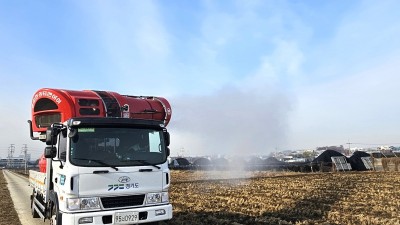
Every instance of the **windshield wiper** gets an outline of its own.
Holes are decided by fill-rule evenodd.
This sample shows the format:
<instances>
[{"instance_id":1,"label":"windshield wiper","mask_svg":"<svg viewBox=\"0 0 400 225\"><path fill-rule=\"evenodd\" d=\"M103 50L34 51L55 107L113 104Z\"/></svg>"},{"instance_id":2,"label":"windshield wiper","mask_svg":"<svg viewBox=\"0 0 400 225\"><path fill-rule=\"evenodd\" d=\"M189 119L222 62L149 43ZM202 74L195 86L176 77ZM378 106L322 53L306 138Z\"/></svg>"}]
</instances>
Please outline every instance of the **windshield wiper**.
<instances>
[{"instance_id":1,"label":"windshield wiper","mask_svg":"<svg viewBox=\"0 0 400 225\"><path fill-rule=\"evenodd\" d=\"M138 162L143 165L147 165L152 166L158 169L162 168L161 167L153 164L145 160L133 159L129 160L122 160L122 162Z\"/></svg>"},{"instance_id":2,"label":"windshield wiper","mask_svg":"<svg viewBox=\"0 0 400 225\"><path fill-rule=\"evenodd\" d=\"M98 163L102 165L110 167L116 170L117 172L118 170L118 168L114 166L110 165L109 164L97 159L80 158L79 158L74 158L72 159L83 160L93 161Z\"/></svg>"}]
</instances>

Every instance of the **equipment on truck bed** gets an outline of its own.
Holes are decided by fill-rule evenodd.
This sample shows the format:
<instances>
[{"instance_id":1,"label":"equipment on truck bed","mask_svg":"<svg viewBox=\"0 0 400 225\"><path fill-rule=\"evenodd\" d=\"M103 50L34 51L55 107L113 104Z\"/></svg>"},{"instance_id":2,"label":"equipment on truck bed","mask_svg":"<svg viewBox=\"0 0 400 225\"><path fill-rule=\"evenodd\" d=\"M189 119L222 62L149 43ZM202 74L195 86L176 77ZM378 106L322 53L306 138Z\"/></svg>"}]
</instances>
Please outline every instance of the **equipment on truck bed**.
<instances>
[{"instance_id":1,"label":"equipment on truck bed","mask_svg":"<svg viewBox=\"0 0 400 225\"><path fill-rule=\"evenodd\" d=\"M137 96L121 95L115 92L103 91L92 91L88 90L82 91L78 91L55 89L44 88L37 91L34 95L32 101L32 125L34 132L45 132L47 127L54 123L67 121L68 119L76 117L114 117L144 119L162 121L166 127L169 122L171 117L171 107L169 103L165 98L149 96Z\"/></svg>"}]
</instances>

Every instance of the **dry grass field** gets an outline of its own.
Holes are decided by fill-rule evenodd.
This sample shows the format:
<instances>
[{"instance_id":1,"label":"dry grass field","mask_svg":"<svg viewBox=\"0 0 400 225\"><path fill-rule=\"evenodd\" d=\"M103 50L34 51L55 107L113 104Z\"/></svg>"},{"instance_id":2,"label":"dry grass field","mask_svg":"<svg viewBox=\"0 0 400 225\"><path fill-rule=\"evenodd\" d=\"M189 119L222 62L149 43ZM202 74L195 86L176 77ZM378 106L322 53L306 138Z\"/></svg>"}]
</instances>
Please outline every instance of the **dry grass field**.
<instances>
[{"instance_id":1,"label":"dry grass field","mask_svg":"<svg viewBox=\"0 0 400 225\"><path fill-rule=\"evenodd\" d=\"M214 171L172 171L172 186L170 190L170 199L174 208L174 216L171 221L160 223L164 225L199 225L212 224L216 225L265 224L342 224L355 224L366 225L381 224L390 225L400 224L400 172L352 172L330 173L309 173L243 172L236 171L231 173ZM2 191L2 208L0 212L0 224L19 224L15 210L9 207L12 203L2 173L0 179Z\"/></svg>"},{"instance_id":2,"label":"dry grass field","mask_svg":"<svg viewBox=\"0 0 400 225\"><path fill-rule=\"evenodd\" d=\"M170 199L174 207L174 218L166 224L189 224L193 225L210 224L305 224L394 224L400 224L400 172L352 172L330 173L288 174L264 173L260 172L251 178L249 174L241 173L225 174L221 172L177 171L172 171L173 180ZM235 175L248 178L231 178Z\"/></svg>"}]
</instances>

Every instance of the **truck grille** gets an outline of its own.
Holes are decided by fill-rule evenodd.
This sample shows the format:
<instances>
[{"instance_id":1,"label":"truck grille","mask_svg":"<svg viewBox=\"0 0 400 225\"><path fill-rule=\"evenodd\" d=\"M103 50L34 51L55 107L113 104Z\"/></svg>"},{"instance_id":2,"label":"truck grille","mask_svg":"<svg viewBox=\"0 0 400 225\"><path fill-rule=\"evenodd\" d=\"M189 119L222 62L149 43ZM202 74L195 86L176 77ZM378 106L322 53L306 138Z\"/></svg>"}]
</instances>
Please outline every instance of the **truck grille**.
<instances>
[{"instance_id":1,"label":"truck grille","mask_svg":"<svg viewBox=\"0 0 400 225\"><path fill-rule=\"evenodd\" d=\"M104 208L117 208L134 206L143 205L145 196L144 194L142 195L120 196L116 197L102 197L101 200L102 204Z\"/></svg>"}]
</instances>

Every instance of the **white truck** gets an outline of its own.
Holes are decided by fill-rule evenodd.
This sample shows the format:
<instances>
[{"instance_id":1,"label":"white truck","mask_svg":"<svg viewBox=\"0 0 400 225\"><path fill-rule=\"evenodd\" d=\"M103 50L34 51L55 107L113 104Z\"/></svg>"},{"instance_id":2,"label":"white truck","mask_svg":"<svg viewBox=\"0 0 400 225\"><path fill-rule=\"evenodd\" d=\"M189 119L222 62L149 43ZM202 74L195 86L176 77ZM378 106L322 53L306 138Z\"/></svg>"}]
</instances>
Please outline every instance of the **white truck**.
<instances>
[{"instance_id":1,"label":"white truck","mask_svg":"<svg viewBox=\"0 0 400 225\"><path fill-rule=\"evenodd\" d=\"M166 127L171 117L171 107L166 99L159 97L146 97L121 95L115 92L99 91L78 91L44 88L39 90L34 94L32 102L32 120L29 120L31 139L46 142L43 160L40 164L40 171L29 170L30 185L33 189L31 197L32 215L37 218L49 219L51 224L63 225L94 224L158 224L159 221L172 219L172 206L169 202L170 173L167 162L170 151L168 147L170 140ZM34 137L34 132L40 133Z\"/></svg>"}]
</instances>

